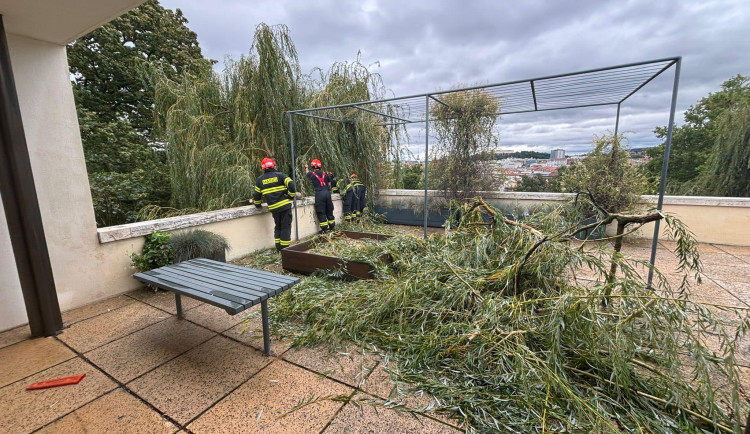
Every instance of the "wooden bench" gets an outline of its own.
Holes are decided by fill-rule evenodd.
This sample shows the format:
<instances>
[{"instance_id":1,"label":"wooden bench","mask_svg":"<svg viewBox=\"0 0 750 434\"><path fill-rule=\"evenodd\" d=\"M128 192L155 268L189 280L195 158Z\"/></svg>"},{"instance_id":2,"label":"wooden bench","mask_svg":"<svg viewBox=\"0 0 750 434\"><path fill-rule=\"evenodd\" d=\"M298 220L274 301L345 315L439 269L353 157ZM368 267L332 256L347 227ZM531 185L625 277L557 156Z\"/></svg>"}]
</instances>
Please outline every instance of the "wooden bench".
<instances>
[{"instance_id":1,"label":"wooden bench","mask_svg":"<svg viewBox=\"0 0 750 434\"><path fill-rule=\"evenodd\" d=\"M270 356L270 335L267 303L268 299L298 283L299 279L293 277L201 258L198 258L136 274L133 277L144 284L174 292L178 317L183 318L181 299L182 295L222 308L230 315L234 315L260 303L261 309L264 344L264 353Z\"/></svg>"}]
</instances>

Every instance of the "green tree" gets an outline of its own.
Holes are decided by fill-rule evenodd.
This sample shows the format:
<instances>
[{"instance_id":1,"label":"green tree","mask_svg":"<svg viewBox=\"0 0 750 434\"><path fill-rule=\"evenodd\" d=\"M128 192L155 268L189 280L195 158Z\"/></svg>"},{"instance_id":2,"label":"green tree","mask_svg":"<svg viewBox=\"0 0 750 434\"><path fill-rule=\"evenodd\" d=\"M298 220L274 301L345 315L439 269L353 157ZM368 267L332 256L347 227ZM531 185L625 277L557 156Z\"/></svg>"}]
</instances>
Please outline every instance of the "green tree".
<instances>
[{"instance_id":1,"label":"green tree","mask_svg":"<svg viewBox=\"0 0 750 434\"><path fill-rule=\"evenodd\" d=\"M526 192L562 192L563 190L561 180L567 168L564 166L558 168L558 175L554 177L546 177L539 174L529 176L525 175L520 179L513 191Z\"/></svg>"},{"instance_id":2,"label":"green tree","mask_svg":"<svg viewBox=\"0 0 750 434\"><path fill-rule=\"evenodd\" d=\"M480 191L497 190L501 183L502 176L489 165L487 158L498 143L498 138L494 128L499 116L500 100L482 89L470 90L443 94L441 98L443 104L432 104L430 108L435 117L431 123L438 140L433 149L429 166L428 183L431 188L442 191L447 200L462 199L474 196Z\"/></svg>"},{"instance_id":3,"label":"green tree","mask_svg":"<svg viewBox=\"0 0 750 434\"><path fill-rule=\"evenodd\" d=\"M424 168L418 164L413 165L404 167L402 171L402 176L403 188L412 190L424 188Z\"/></svg>"},{"instance_id":4,"label":"green tree","mask_svg":"<svg viewBox=\"0 0 750 434\"><path fill-rule=\"evenodd\" d=\"M157 71L157 129L165 135L170 168L171 206L179 210L211 210L246 204L261 171L259 163L263 157L275 157L279 169L291 175L292 166L287 111L312 106L322 106L379 98L385 93L378 75L370 73L360 62L335 64L317 79L301 75L295 47L286 27L261 24L256 27L254 40L249 54L235 61L229 61L223 73L197 75L187 72L177 81ZM340 111L330 116L341 118L341 123L297 116L294 121L295 154L298 179L302 179L304 169L312 158L322 159L328 170L343 175L355 172L368 186L368 193L374 192L379 168L390 165L386 157L399 153L391 149L398 143L388 140L389 131L377 125L383 118L354 109ZM155 207L150 210L149 216L163 215L162 209ZM300 188L309 189L308 183L300 182Z\"/></svg>"},{"instance_id":5,"label":"green tree","mask_svg":"<svg viewBox=\"0 0 750 434\"><path fill-rule=\"evenodd\" d=\"M736 106L741 102L750 99L749 77L738 75L723 82L720 91L708 95L689 108L684 115L685 124L673 129L673 134L666 188L667 194L715 194L716 189L706 187L707 180L701 174L705 172L717 171L718 167L709 168L707 163L716 151L715 147L719 136L720 119L726 110ZM652 159L642 167L643 173L647 177L650 191L654 194L658 191L665 149L665 143L646 150L646 155ZM665 140L667 135L667 127L657 127L654 131L659 138Z\"/></svg>"},{"instance_id":6,"label":"green tree","mask_svg":"<svg viewBox=\"0 0 750 434\"><path fill-rule=\"evenodd\" d=\"M186 26L187 21L180 10L173 11L165 9L155 0L151 0L130 12L78 39L68 46L68 58L97 222L100 227L134 221L140 208L150 204L168 204L169 190L165 181L168 177L165 154L162 146L152 132L154 117L154 87L150 81L148 72L152 68L159 68L172 77L177 77L186 71L209 71L212 63L202 57L195 33Z\"/></svg>"}]
</instances>

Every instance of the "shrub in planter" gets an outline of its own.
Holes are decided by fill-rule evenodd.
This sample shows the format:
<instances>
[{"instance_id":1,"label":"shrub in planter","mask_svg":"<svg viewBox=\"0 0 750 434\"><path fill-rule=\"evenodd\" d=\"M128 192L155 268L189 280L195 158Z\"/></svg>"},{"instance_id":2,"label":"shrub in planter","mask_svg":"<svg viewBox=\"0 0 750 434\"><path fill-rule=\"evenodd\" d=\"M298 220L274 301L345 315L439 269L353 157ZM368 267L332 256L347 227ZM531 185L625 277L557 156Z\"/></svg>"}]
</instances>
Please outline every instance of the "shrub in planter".
<instances>
[{"instance_id":1,"label":"shrub in planter","mask_svg":"<svg viewBox=\"0 0 750 434\"><path fill-rule=\"evenodd\" d=\"M226 239L222 236L212 232L203 230L185 230L187 231L175 232L169 238L169 244L174 253L174 263L176 263L195 258L205 258L225 262L225 253L230 247Z\"/></svg>"},{"instance_id":2,"label":"shrub in planter","mask_svg":"<svg viewBox=\"0 0 750 434\"><path fill-rule=\"evenodd\" d=\"M633 210L639 202L641 195L645 193L647 186L646 179L636 167L631 165L624 135L604 134L593 139L594 149L579 163L575 164L565 171L561 177L562 184L567 191L587 193L580 196L577 206L584 224L595 222L600 217L598 207L609 213L621 213ZM580 239L586 238L593 239L604 237L604 228L598 228L591 233L580 233L575 236Z\"/></svg>"},{"instance_id":3,"label":"shrub in planter","mask_svg":"<svg viewBox=\"0 0 750 434\"><path fill-rule=\"evenodd\" d=\"M605 134L597 137L593 140L594 148L581 162L573 165L562 174L562 183L566 191L575 192L587 192L592 196L586 199L595 201L597 205L610 213L618 213L630 211L638 204L641 195L645 193L647 185L645 178L635 166L631 165L624 135Z\"/></svg>"},{"instance_id":4,"label":"shrub in planter","mask_svg":"<svg viewBox=\"0 0 750 434\"><path fill-rule=\"evenodd\" d=\"M174 252L169 242L170 235L165 232L155 231L145 237L145 242L141 254L135 253L131 255L132 266L142 272L148 271L152 269L161 267L173 263Z\"/></svg>"}]
</instances>

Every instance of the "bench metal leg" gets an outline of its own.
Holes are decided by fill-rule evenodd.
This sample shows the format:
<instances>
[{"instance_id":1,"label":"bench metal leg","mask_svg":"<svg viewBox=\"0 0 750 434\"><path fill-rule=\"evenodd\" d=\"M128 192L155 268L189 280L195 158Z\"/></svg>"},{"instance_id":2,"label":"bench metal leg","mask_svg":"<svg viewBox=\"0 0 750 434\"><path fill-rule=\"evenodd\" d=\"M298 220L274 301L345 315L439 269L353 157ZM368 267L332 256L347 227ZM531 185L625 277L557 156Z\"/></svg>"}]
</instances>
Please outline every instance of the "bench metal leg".
<instances>
[{"instance_id":1,"label":"bench metal leg","mask_svg":"<svg viewBox=\"0 0 750 434\"><path fill-rule=\"evenodd\" d=\"M182 309L181 296L179 293L175 293L175 298L177 314L178 318L183 318L183 313Z\"/></svg>"},{"instance_id":2,"label":"bench metal leg","mask_svg":"<svg viewBox=\"0 0 750 434\"><path fill-rule=\"evenodd\" d=\"M271 355L270 335L268 314L267 300L263 300L261 303L262 325L263 330L264 348L264 353L267 357Z\"/></svg>"}]
</instances>

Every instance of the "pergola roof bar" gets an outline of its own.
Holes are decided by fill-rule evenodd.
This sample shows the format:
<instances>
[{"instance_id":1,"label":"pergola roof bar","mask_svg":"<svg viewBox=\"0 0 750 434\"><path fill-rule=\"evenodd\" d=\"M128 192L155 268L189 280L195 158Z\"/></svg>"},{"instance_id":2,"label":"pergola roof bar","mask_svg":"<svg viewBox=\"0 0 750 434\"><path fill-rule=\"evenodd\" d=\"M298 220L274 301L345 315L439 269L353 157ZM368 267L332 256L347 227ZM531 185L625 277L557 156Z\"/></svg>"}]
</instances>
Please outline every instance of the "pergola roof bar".
<instances>
[{"instance_id":1,"label":"pergola roof bar","mask_svg":"<svg viewBox=\"0 0 750 434\"><path fill-rule=\"evenodd\" d=\"M383 113L373 110L362 107L358 105L356 105L352 107L354 107L360 110L361 110L375 114L389 118L397 120L406 122L410 122L409 120L400 118L398 117Z\"/></svg>"},{"instance_id":2,"label":"pergola roof bar","mask_svg":"<svg viewBox=\"0 0 750 434\"><path fill-rule=\"evenodd\" d=\"M424 121L428 100L448 106L439 96L448 94L481 89L502 102L498 115L620 104L677 62L677 58L666 58L649 61L632 63L603 68L599 68L570 73L545 76L530 79L467 87L459 89L444 90L421 94L290 111L294 114L307 114L318 112L329 118L336 118L340 116L338 110L350 108L373 113L399 122L384 122L377 125L389 126ZM394 112L383 113L390 108Z\"/></svg>"}]
</instances>

